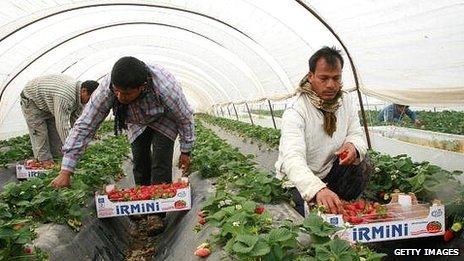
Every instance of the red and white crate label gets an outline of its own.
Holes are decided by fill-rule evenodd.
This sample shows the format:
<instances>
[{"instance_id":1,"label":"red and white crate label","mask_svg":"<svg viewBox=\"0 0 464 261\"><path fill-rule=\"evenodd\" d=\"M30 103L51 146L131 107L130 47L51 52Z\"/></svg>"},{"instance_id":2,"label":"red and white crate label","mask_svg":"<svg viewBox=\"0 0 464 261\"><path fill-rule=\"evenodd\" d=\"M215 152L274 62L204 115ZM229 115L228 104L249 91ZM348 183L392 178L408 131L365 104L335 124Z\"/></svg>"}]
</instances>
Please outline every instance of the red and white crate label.
<instances>
[{"instance_id":1,"label":"red and white crate label","mask_svg":"<svg viewBox=\"0 0 464 261\"><path fill-rule=\"evenodd\" d=\"M445 210L443 205L432 205L429 209L429 213L427 217L421 218L408 218L400 220L384 222L378 222L348 226L342 230L337 232L340 237L349 241L356 242L374 242L412 238L427 237L432 236L443 235L445 231ZM341 227L345 225L342 215L324 214L321 216L330 224Z\"/></svg>"},{"instance_id":2,"label":"red and white crate label","mask_svg":"<svg viewBox=\"0 0 464 261\"><path fill-rule=\"evenodd\" d=\"M152 200L126 201L110 201L107 195L95 195L97 214L97 218L103 218L119 216L124 216L156 213L176 211L187 210L191 209L191 193L190 186L182 189L178 189L175 197L163 199L163 198Z\"/></svg>"},{"instance_id":3,"label":"red and white crate label","mask_svg":"<svg viewBox=\"0 0 464 261\"><path fill-rule=\"evenodd\" d=\"M40 176L44 174L47 170L45 169L29 169L25 167L25 166L21 164L17 164L16 167L16 175L17 179L28 179Z\"/></svg>"}]
</instances>

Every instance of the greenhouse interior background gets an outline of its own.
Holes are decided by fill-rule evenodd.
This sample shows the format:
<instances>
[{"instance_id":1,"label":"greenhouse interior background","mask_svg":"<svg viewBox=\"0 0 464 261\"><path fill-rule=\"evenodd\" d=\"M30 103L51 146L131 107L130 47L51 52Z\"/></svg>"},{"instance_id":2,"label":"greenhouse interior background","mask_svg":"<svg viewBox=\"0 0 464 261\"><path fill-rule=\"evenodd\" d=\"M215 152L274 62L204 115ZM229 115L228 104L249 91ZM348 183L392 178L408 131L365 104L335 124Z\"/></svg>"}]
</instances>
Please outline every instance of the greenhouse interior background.
<instances>
[{"instance_id":1,"label":"greenhouse interior background","mask_svg":"<svg viewBox=\"0 0 464 261\"><path fill-rule=\"evenodd\" d=\"M403 161L395 161L383 175L404 175L402 182L410 181L429 166L437 167L439 175L447 175L443 182L457 183L451 199L439 197L445 186L435 195L447 206L458 206L440 233L440 240L447 229L464 219L464 55L464 2L457 0L432 1L428 0L401 1L359 0L348 1L274 0L98 0L0 0L0 192L0 260L19 258L46 260L198 260L195 249L213 233L213 226L221 228L211 212L206 221L212 226L193 233L193 228L198 228L196 213L212 192L203 191L204 185L214 189L216 183L191 176L192 206L187 214L168 214L171 219L166 231L161 236L131 237L132 221L115 217L116 221L96 218L93 193L105 185L119 181L115 179L93 181L78 188L83 194L76 193L74 183L65 196L48 185L60 169L56 169L42 182L29 180L20 182L16 180L16 163L33 157L28 144L13 153L13 140L21 137L29 143L27 123L21 110L20 94L27 83L36 77L53 74L65 74L81 81L94 80L101 83L118 59L124 56L133 56L147 63L160 65L175 76L195 114L195 119L223 139L239 148L249 141L249 147L239 150L244 154L256 154L258 169L274 174L283 113L294 101L299 82L308 72L308 58L323 45L340 49L345 62L342 76L344 89L356 105L366 141L374 152L396 160L406 156L416 174L406 173ZM213 237L207 240L212 246L210 259L295 260L289 246L301 248L301 242L280 245L277 252L263 250L247 254L262 245L262 236L254 242L238 242L250 248L249 252L223 240L238 240L233 233L217 242ZM408 105L420 121L417 125L406 117L398 122L386 123L378 120L378 113L392 103ZM455 249L460 256L464 255L464 241L461 228L449 245L442 240L410 243L410 248L420 248L430 243L430 248ZM258 205L264 204L275 220L293 219L297 224L304 218L291 216L290 204L256 200ZM432 196L423 196L432 183L424 176L419 185L406 188L398 182L385 189L391 194L400 187L413 193L432 203ZM221 178L201 174L208 164L217 170L232 168L216 163L197 165L200 157L214 158L194 152L203 150L194 146L191 169L199 176ZM371 256L375 259L398 260L395 249L406 248L395 244L378 242L372 249L387 256ZM305 249L319 260L330 260L328 252L322 255L324 245ZM119 168L132 172L130 160L125 159ZM273 140L264 134L255 134L262 131L277 132L278 138ZM26 192L30 197L12 196L14 191ZM176 142L174 156L175 164L180 151ZM206 143L198 133L196 146ZM52 214L55 208L57 218L47 217L48 209ZM259 162L262 158L268 161L263 169ZM349 252L356 260L363 254ZM290 229L277 221L277 228ZM382 161L377 167L382 170L387 163ZM60 199L67 196L79 198L75 200ZM103 143L105 134L97 133ZM124 177L120 186L128 186L126 182ZM252 133L257 126L265 127ZM111 113L106 120L113 121ZM41 191L30 186L43 187Z\"/></svg>"}]
</instances>

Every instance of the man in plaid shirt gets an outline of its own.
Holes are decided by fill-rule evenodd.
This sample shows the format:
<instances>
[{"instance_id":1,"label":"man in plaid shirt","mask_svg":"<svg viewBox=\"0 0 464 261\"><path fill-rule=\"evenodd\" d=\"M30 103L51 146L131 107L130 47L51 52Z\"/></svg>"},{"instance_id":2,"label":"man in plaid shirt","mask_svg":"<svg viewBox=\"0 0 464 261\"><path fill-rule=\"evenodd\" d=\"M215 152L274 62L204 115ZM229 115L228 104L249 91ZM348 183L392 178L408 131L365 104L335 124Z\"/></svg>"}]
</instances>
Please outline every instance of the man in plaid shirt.
<instances>
[{"instance_id":1,"label":"man in plaid shirt","mask_svg":"<svg viewBox=\"0 0 464 261\"><path fill-rule=\"evenodd\" d=\"M184 173L188 170L190 163L190 154L194 141L194 125L193 112L186 100L180 85L170 73L164 69L153 65L148 66L141 61L133 57L123 57L115 63L110 76L105 77L76 122L63 147L64 154L60 173L51 183L56 188L69 186L71 177L78 159L83 153L101 123L107 116L112 108L115 115L115 128L116 132L126 129L132 149L134 178L137 185L146 185L172 182L172 164L174 141L179 133L181 154L179 160L179 165Z\"/></svg>"}]
</instances>

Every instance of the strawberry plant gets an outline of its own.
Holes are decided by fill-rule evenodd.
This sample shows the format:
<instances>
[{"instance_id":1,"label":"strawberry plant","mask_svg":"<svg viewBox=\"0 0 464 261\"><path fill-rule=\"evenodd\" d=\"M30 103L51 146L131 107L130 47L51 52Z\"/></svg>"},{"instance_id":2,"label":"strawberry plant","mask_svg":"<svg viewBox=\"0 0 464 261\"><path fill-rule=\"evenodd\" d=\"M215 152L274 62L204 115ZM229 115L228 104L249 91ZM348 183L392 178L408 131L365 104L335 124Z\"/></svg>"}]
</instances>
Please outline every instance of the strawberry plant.
<instances>
[{"instance_id":1,"label":"strawberry plant","mask_svg":"<svg viewBox=\"0 0 464 261\"><path fill-rule=\"evenodd\" d=\"M29 243L35 237L32 226L32 222L29 218L25 218L21 219L8 220L0 219L0 260L8 260L9 257L16 256L24 256L27 254L24 250L24 244ZM2 204L3 206L2 211L5 211L6 204Z\"/></svg>"},{"instance_id":2,"label":"strawberry plant","mask_svg":"<svg viewBox=\"0 0 464 261\"><path fill-rule=\"evenodd\" d=\"M335 227L326 222L318 215L316 211L312 211L306 219L305 219L300 227L300 231L307 234L311 237L312 242L309 246L301 247L299 256L294 260L305 260L314 258L318 260L379 260L386 255L384 254L377 253L361 245L357 245L351 246L348 242L337 237L332 237L333 234L338 231L344 229L339 227Z\"/></svg>"},{"instance_id":3,"label":"strawberry plant","mask_svg":"<svg viewBox=\"0 0 464 261\"><path fill-rule=\"evenodd\" d=\"M418 118L423 122L423 126L415 126L408 117L404 117L402 121L393 125L396 125L406 127L445 133L464 135L464 112L454 111L443 111L439 112L425 111L416 111ZM378 121L379 110L366 110L367 120L368 126L374 126L391 125L393 124ZM251 110L252 113L265 116L271 116L270 111L268 110ZM274 117L282 117L284 110L274 110ZM359 117L361 120L361 124L363 124L361 114L359 111Z\"/></svg>"},{"instance_id":4,"label":"strawberry plant","mask_svg":"<svg viewBox=\"0 0 464 261\"><path fill-rule=\"evenodd\" d=\"M430 201L436 198L442 200L446 207L447 217L461 216L464 211L464 189L460 182L456 181L456 176L462 174L462 171L457 171L449 172L427 162L414 162L406 155L398 155L393 157L388 155L379 153L371 150L369 154L375 169L373 174L370 178L368 187L362 196L373 201L386 202L390 201L390 195L393 191L398 190L402 192L413 192L417 194L419 200L424 201ZM214 124L231 130L248 129L256 129L255 126L248 123L235 124L236 121L229 120L206 115L201 115L200 119L203 119ZM443 115L457 115L460 113L453 113L443 112ZM243 131L241 135L249 135L250 132ZM264 130L274 133L274 129L268 129ZM273 144L278 144L278 137ZM269 137L267 134L262 137ZM261 137L255 137L257 140ZM265 142L265 138L261 141Z\"/></svg>"},{"instance_id":5,"label":"strawberry plant","mask_svg":"<svg viewBox=\"0 0 464 261\"><path fill-rule=\"evenodd\" d=\"M450 217L461 216L464 211L464 185L457 181L456 176L462 175L462 171L449 172L427 162L414 162L406 155L398 155L393 157L373 151L368 152L375 167L375 172L371 177L367 188L364 193L364 197L376 201L387 202L391 199L387 196L396 190L403 192L414 192L420 201L424 201L429 202L434 199L440 199L445 204L447 216Z\"/></svg>"},{"instance_id":6,"label":"strawberry plant","mask_svg":"<svg viewBox=\"0 0 464 261\"><path fill-rule=\"evenodd\" d=\"M129 145L125 137L110 137L89 147L79 162L73 178L72 187L57 190L49 186L52 179L58 174L59 166L52 170L43 177L31 179L20 183L10 183L5 186L0 196L0 240L1 247L0 254L1 259L9 260L13 258L20 259L27 256L41 260L46 258L44 253L32 247L25 247L24 244L29 243L35 236L32 227L37 223L53 222L68 225L75 230L79 230L84 212L84 207L89 198L93 196L93 191L121 173L120 165L129 151ZM29 220L23 222L25 216Z\"/></svg>"},{"instance_id":7,"label":"strawberry plant","mask_svg":"<svg viewBox=\"0 0 464 261\"><path fill-rule=\"evenodd\" d=\"M266 116L271 116L271 112L268 110L251 110L250 112L254 114L256 114ZM274 117L278 117L281 118L283 114L284 110L273 110Z\"/></svg>"},{"instance_id":8,"label":"strawberry plant","mask_svg":"<svg viewBox=\"0 0 464 261\"><path fill-rule=\"evenodd\" d=\"M32 147L29 135L27 134L20 136L16 137L6 140L0 140L0 168L5 168L8 163L15 163L23 160L28 159L33 157ZM104 121L100 127L98 131L98 135L112 131L114 121Z\"/></svg>"},{"instance_id":9,"label":"strawberry plant","mask_svg":"<svg viewBox=\"0 0 464 261\"><path fill-rule=\"evenodd\" d=\"M382 202L389 202L392 191L399 190L403 192L414 192L420 201L430 201L436 198L441 199L446 207L446 213L448 220L461 217L464 212L464 186L456 180L456 175L462 175L461 171L449 172L427 162L414 162L406 155L400 155L393 157L370 150L369 154L375 168L367 188L363 194L364 198ZM209 140L215 143L216 149L224 150L224 155L230 155L222 162L220 157L210 158L201 163L205 168L206 172L215 172L214 177L221 176L216 185L217 191L216 196L212 198L214 207L206 207L208 216L205 220L207 225L222 227L215 218L207 218L219 211L219 216L224 214L219 210L229 207L227 211L234 209L235 205L250 199L260 202L267 202L253 195L253 176L258 176L259 171L243 163L234 156L234 152L223 148L222 142L209 133L207 138L201 141L203 146L209 146ZM301 228L318 240L318 243L308 248L299 246L297 252L292 260L320 259L327 260L352 257L353 253L357 256L372 260L377 260L384 256L359 245L352 248L345 248L346 244L341 242L333 243L329 236L323 234L326 229L331 236L333 233L322 220L318 221L315 217L308 217L306 222L306 228ZM251 259L259 259L250 252L260 242L267 242L254 236L252 240L237 243L236 237L230 231L246 235L256 233L257 228L252 226L239 230L233 230L229 224L225 239L217 241L228 246L227 251L233 255ZM360 209L348 218L350 223L371 222L371 219L390 218L389 214L383 208L369 204L364 204L364 208ZM241 131L238 124L226 119L220 121L211 116L207 116L209 122L227 129L240 132L242 136L253 137L258 140L265 136L252 136L250 131ZM260 233L264 234L273 229L271 218L268 223L259 228ZM266 254L258 258L266 260L270 247L260 243L259 250ZM249 251L246 255L235 251L232 247L237 244L236 250L242 251ZM256 127L250 124L244 123L244 128L252 129ZM310 219L312 229L308 230L308 219ZM196 132L211 132L202 128ZM276 192L271 198L277 197L280 192ZM204 151L214 151L211 146ZM221 163L214 163L213 160L219 160ZM256 194L264 195L262 191ZM240 223L233 223L232 225L240 225ZM203 161L203 157L197 160ZM358 202L354 205L362 204Z\"/></svg>"},{"instance_id":10,"label":"strawberry plant","mask_svg":"<svg viewBox=\"0 0 464 261\"><path fill-rule=\"evenodd\" d=\"M105 120L100 126L98 130L98 134L111 133L113 132L114 128L114 120Z\"/></svg>"},{"instance_id":11,"label":"strawberry plant","mask_svg":"<svg viewBox=\"0 0 464 261\"><path fill-rule=\"evenodd\" d=\"M239 134L239 136L246 137L259 141L266 143L269 147L274 148L278 147L280 138L280 131L272 128L263 127L258 125L253 125L239 121L211 116L206 114L200 114L199 118L224 129L235 132Z\"/></svg>"},{"instance_id":12,"label":"strawberry plant","mask_svg":"<svg viewBox=\"0 0 464 261\"><path fill-rule=\"evenodd\" d=\"M464 112L452 111L430 112L432 111L416 111L418 120L419 118L423 123L423 125L419 127L414 125L408 117L404 117L400 122L394 124L398 126L406 127L445 133L464 135ZM367 115L368 125L371 126L393 125L392 123L387 123L378 121L378 115L380 111L372 110L367 110L366 113Z\"/></svg>"},{"instance_id":13,"label":"strawberry plant","mask_svg":"<svg viewBox=\"0 0 464 261\"><path fill-rule=\"evenodd\" d=\"M217 177L215 193L205 201L199 214L199 225L194 228L199 231L205 225L219 228L212 235L213 242L220 245L234 258L242 260L295 260L307 256L312 258L317 257L316 253L326 250L332 253L334 251L329 243L330 238L337 229L314 214L301 225L295 225L289 220L285 221L278 228L274 223L271 215L260 202L277 202L290 199L282 188L281 181L274 178L268 173L258 171L249 157L240 154L237 149L233 149L213 133L202 126L197 119L196 124L197 141L193 154L193 162L202 177ZM317 243L309 246L300 245L296 239L299 232L309 233L321 240ZM340 256L350 255L358 258L357 249L351 247L341 250ZM206 157L206 153L214 154L215 149L224 152L224 157ZM362 257L369 256L376 260L381 259L366 250Z\"/></svg>"},{"instance_id":14,"label":"strawberry plant","mask_svg":"<svg viewBox=\"0 0 464 261\"><path fill-rule=\"evenodd\" d=\"M8 163L12 163L29 158L33 156L32 147L30 142L29 135L25 135L13 138L7 140L0 140L0 168L5 168Z\"/></svg>"},{"instance_id":15,"label":"strawberry plant","mask_svg":"<svg viewBox=\"0 0 464 261\"><path fill-rule=\"evenodd\" d=\"M283 190L281 185L281 181L273 177L268 173L256 170L255 163L251 162L252 156L246 156L238 152L238 148L233 148L220 139L211 131L206 129L198 123L197 129L202 130L197 132L197 140L193 152L193 164L192 169L199 171L200 175L204 177L213 177L222 176L221 180L216 186L224 186L228 189L234 189L239 190L240 195L245 197L267 203L288 197Z\"/></svg>"}]
</instances>

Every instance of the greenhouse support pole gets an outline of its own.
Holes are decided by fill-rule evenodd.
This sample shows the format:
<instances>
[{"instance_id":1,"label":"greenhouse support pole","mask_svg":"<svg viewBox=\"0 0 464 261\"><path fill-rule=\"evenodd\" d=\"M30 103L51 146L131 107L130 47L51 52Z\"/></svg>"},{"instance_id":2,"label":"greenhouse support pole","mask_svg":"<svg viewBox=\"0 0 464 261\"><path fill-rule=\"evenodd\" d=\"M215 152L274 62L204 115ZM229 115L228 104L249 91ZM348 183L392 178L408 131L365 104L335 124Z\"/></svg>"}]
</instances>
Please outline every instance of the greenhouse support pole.
<instances>
[{"instance_id":1,"label":"greenhouse support pole","mask_svg":"<svg viewBox=\"0 0 464 261\"><path fill-rule=\"evenodd\" d=\"M360 88L356 88L356 89L358 96L361 112L362 119L363 121L363 125L366 136L367 144L368 144L368 148L371 149L372 147L367 124L367 120L366 115L363 104L361 93L359 89Z\"/></svg>"},{"instance_id":2,"label":"greenhouse support pole","mask_svg":"<svg viewBox=\"0 0 464 261\"><path fill-rule=\"evenodd\" d=\"M224 112L222 106L220 108L222 116L223 118L224 116Z\"/></svg>"},{"instance_id":3,"label":"greenhouse support pole","mask_svg":"<svg viewBox=\"0 0 464 261\"><path fill-rule=\"evenodd\" d=\"M250 120L252 125L254 125L254 123L250 112L249 107L246 101L245 104Z\"/></svg>"},{"instance_id":4,"label":"greenhouse support pole","mask_svg":"<svg viewBox=\"0 0 464 261\"><path fill-rule=\"evenodd\" d=\"M235 106L233 102L232 104L233 108L234 109L237 121L239 120L238 114Z\"/></svg>"},{"instance_id":5,"label":"greenhouse support pole","mask_svg":"<svg viewBox=\"0 0 464 261\"><path fill-rule=\"evenodd\" d=\"M229 117L232 117L230 112L229 105L227 105L227 109Z\"/></svg>"},{"instance_id":6,"label":"greenhouse support pole","mask_svg":"<svg viewBox=\"0 0 464 261\"><path fill-rule=\"evenodd\" d=\"M274 128L277 129L274 117L274 114L272 106L270 101L268 98L268 102L270 110L271 116L273 123Z\"/></svg>"}]
</instances>

